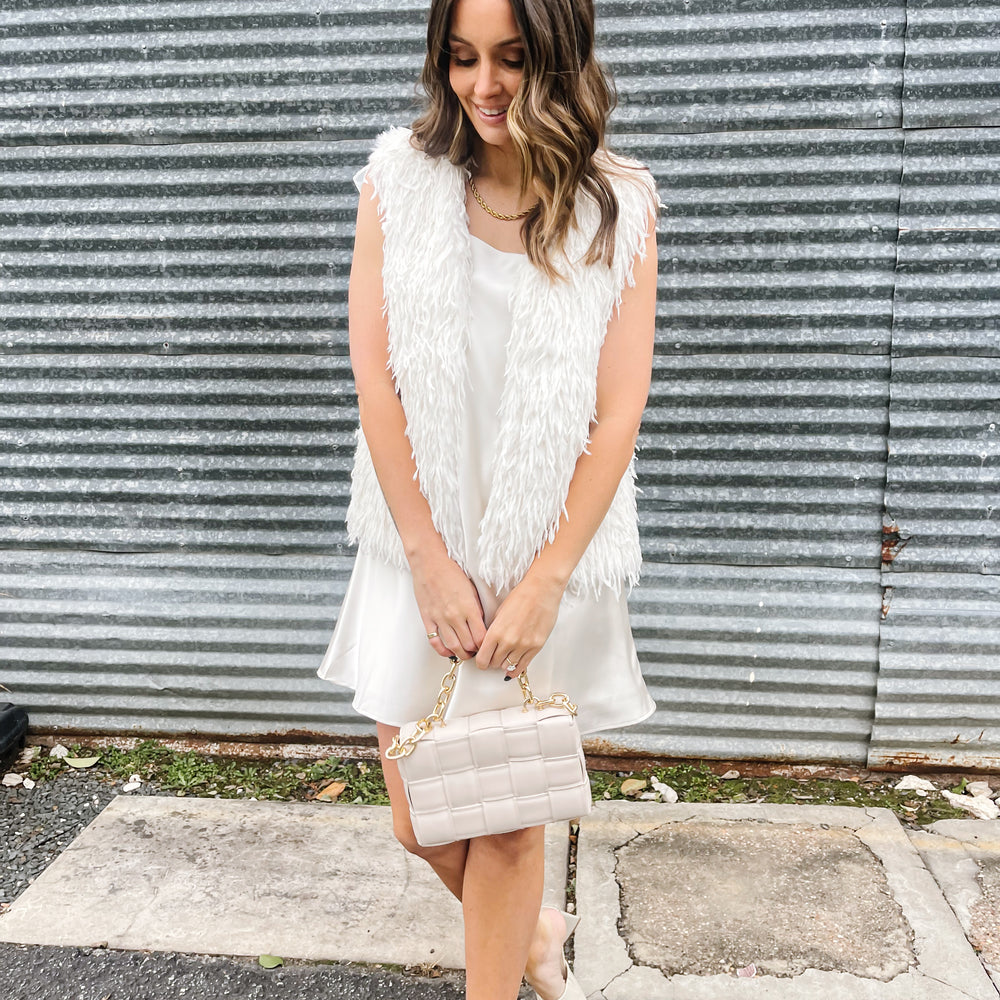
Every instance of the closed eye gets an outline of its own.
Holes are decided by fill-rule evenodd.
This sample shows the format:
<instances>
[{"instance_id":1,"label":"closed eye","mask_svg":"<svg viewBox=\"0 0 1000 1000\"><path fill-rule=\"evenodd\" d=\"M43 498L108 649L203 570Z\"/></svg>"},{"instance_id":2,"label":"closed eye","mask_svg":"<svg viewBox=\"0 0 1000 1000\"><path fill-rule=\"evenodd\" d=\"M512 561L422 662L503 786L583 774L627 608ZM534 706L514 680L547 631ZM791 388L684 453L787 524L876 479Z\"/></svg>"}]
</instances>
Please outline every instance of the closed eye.
<instances>
[{"instance_id":1,"label":"closed eye","mask_svg":"<svg viewBox=\"0 0 1000 1000\"><path fill-rule=\"evenodd\" d=\"M453 57L453 62L460 67L468 67L474 65L478 61L474 58L461 58L457 57ZM519 59L508 59L502 60L505 65L513 69L518 69L523 68L524 64L523 58Z\"/></svg>"}]
</instances>

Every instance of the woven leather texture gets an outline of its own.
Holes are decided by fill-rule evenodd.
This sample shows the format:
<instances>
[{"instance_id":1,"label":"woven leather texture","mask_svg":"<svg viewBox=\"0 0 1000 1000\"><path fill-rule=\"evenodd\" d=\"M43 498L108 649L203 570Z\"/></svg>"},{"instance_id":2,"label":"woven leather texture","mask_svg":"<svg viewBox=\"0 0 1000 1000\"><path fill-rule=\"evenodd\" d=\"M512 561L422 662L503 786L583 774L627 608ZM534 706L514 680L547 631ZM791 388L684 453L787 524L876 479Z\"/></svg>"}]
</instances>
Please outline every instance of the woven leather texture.
<instances>
[{"instance_id":1,"label":"woven leather texture","mask_svg":"<svg viewBox=\"0 0 1000 1000\"><path fill-rule=\"evenodd\" d=\"M512 707L449 720L422 737L410 755L398 759L399 770L405 785L415 837L422 846L436 846L472 837L506 832L586 815L593 806L577 720L562 707L533 708ZM403 728L401 735L405 738L413 726Z\"/></svg>"}]
</instances>

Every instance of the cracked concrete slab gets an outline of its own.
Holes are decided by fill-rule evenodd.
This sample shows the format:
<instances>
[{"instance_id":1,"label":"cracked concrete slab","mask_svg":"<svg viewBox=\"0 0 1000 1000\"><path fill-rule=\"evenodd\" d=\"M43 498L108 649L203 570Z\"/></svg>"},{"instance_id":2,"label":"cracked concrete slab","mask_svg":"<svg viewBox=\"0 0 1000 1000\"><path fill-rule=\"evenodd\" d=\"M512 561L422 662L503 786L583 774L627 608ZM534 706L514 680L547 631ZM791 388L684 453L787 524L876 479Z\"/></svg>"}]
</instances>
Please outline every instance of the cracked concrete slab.
<instances>
[{"instance_id":1,"label":"cracked concrete slab","mask_svg":"<svg viewBox=\"0 0 1000 1000\"><path fill-rule=\"evenodd\" d=\"M108 948L225 955L275 954L289 958L465 968L461 908L424 861L406 853L394 839L388 807L155 796L117 796L0 917L0 942L84 946L105 942ZM564 905L569 826L552 825L546 837L546 903Z\"/></svg>"},{"instance_id":2,"label":"cracked concrete slab","mask_svg":"<svg viewBox=\"0 0 1000 1000\"><path fill-rule=\"evenodd\" d=\"M659 968L667 976L685 972L698 975L737 972L733 957L740 956L739 966L747 965L753 955L758 973L790 977L812 969L847 972L867 978L888 980L909 968L912 952L909 931L898 904L892 898L878 858L859 842L853 831L838 827L822 829L799 823L763 823L757 820L691 821L667 824L636 838L618 850L617 876L623 901L620 929L638 963ZM645 891L654 880L657 892Z\"/></svg>"},{"instance_id":3,"label":"cracked concrete slab","mask_svg":"<svg viewBox=\"0 0 1000 1000\"><path fill-rule=\"evenodd\" d=\"M909 831L910 839L935 879L996 986L1000 990L1000 821L971 820L940 820L919 831Z\"/></svg>"},{"instance_id":4,"label":"cracked concrete slab","mask_svg":"<svg viewBox=\"0 0 1000 1000\"><path fill-rule=\"evenodd\" d=\"M575 974L591 1000L719 1000L737 994L789 1000L856 1000L997 1000L997 993L936 884L895 816L888 810L831 806L616 803L601 803L581 823L578 844L576 893L581 922L575 938ZM756 976L743 979L735 971L755 964Z\"/></svg>"}]
</instances>

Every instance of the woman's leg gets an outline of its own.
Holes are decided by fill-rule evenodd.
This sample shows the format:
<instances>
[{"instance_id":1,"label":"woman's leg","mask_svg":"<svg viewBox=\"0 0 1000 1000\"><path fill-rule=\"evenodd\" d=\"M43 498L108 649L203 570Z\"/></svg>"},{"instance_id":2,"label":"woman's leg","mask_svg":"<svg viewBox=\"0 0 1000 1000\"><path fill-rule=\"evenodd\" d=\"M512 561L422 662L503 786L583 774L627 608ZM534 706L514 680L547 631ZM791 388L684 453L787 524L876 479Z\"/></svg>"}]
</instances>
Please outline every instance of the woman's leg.
<instances>
[{"instance_id":1,"label":"woman's leg","mask_svg":"<svg viewBox=\"0 0 1000 1000\"><path fill-rule=\"evenodd\" d=\"M466 938L467 1000L515 1000L530 952L533 965L543 977L557 985L561 980L561 936L554 935L551 911L540 912L544 866L544 827L536 827L506 835L476 838L434 848L421 847L414 837L404 790L396 762L385 758L385 752L399 728L377 723L377 728L383 769L391 804L395 836L408 851L425 859L463 905ZM561 986L551 994L558 997Z\"/></svg>"},{"instance_id":2,"label":"woman's leg","mask_svg":"<svg viewBox=\"0 0 1000 1000\"><path fill-rule=\"evenodd\" d=\"M400 729L377 722L377 729L382 767L390 800L395 835L406 850L426 860L447 888L461 901L463 894L463 885L469 841L461 841L437 847L426 848L418 844L412 829L404 787L395 761L385 757L385 752Z\"/></svg>"},{"instance_id":3,"label":"woman's leg","mask_svg":"<svg viewBox=\"0 0 1000 1000\"><path fill-rule=\"evenodd\" d=\"M544 857L544 827L538 826L507 834L475 837L469 843L464 882L463 907L465 922L466 1000L516 1000L530 948L538 926L543 889Z\"/></svg>"}]
</instances>

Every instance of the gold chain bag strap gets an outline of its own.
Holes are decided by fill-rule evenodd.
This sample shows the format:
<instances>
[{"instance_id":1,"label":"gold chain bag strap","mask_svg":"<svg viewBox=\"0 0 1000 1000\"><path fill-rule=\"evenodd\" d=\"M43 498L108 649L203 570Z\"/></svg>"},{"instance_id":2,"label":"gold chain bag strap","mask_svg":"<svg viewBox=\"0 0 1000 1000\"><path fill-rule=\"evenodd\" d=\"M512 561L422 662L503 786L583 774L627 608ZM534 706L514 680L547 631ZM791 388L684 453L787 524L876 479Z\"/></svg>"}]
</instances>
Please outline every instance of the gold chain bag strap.
<instances>
[{"instance_id":1,"label":"gold chain bag strap","mask_svg":"<svg viewBox=\"0 0 1000 1000\"><path fill-rule=\"evenodd\" d=\"M518 678L524 698L522 705L444 720L461 661L452 655L450 668L443 678L437 702L430 715L402 727L385 754L388 759L396 760L407 796L416 841L423 846L436 846L477 836L502 833L588 814L593 805L576 715L578 707L562 692L541 700L533 695L525 671Z\"/></svg>"}]
</instances>

